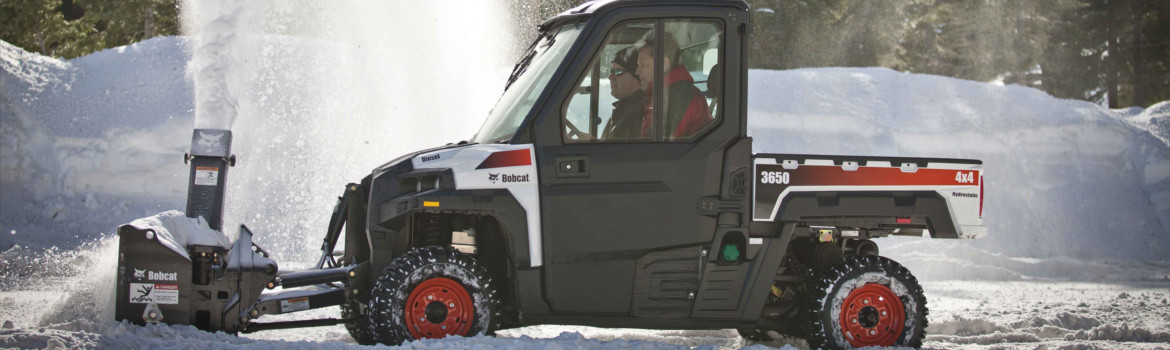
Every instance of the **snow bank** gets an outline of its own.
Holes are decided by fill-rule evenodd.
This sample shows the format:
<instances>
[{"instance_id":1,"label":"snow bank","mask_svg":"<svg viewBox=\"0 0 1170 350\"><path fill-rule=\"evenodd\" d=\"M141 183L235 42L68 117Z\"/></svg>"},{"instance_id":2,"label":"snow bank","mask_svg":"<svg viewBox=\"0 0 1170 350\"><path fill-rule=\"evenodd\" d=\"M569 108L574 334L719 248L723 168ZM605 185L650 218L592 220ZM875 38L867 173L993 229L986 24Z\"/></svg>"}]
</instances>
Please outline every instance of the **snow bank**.
<instances>
[{"instance_id":1,"label":"snow bank","mask_svg":"<svg viewBox=\"0 0 1170 350\"><path fill-rule=\"evenodd\" d=\"M153 39L67 61L32 54L0 41L0 152L0 233L0 250L19 244L23 246L73 248L133 219L181 206L186 192L186 167L179 161L189 142L191 102L190 89L182 74L186 59L183 53L184 39L172 37Z\"/></svg>"},{"instance_id":2,"label":"snow bank","mask_svg":"<svg viewBox=\"0 0 1170 350\"><path fill-rule=\"evenodd\" d=\"M957 348L961 345L986 345L991 347L1036 348L1042 344L1053 347L1152 349L1163 347L1170 339L1170 300L1170 292L1165 281L1108 285L1084 283L1025 282L991 283L969 282L924 282L924 289L931 303L931 321L925 347Z\"/></svg>"},{"instance_id":3,"label":"snow bank","mask_svg":"<svg viewBox=\"0 0 1170 350\"><path fill-rule=\"evenodd\" d=\"M1155 104L1135 115L1125 118L1125 120L1141 129L1145 129L1153 136L1159 139L1164 143L1170 145L1170 101L1165 101Z\"/></svg>"},{"instance_id":4,"label":"snow bank","mask_svg":"<svg viewBox=\"0 0 1170 350\"><path fill-rule=\"evenodd\" d=\"M181 37L157 37L134 44L105 50L71 60L62 60L27 52L0 40L0 86L1 95L11 103L4 108L11 108L21 116L35 120L54 136L89 138L103 138L108 131L129 128L148 128L176 118L185 118L189 123L193 110L193 95L190 83L185 77L188 57L186 50L189 41Z\"/></svg>"},{"instance_id":5,"label":"snow bank","mask_svg":"<svg viewBox=\"0 0 1170 350\"><path fill-rule=\"evenodd\" d=\"M1122 281L1141 280L1170 280L1170 260L1136 260L1116 258L1081 259L1061 256L1043 259L1011 256L975 247L968 241L937 242L919 238L892 237L885 240L881 249L882 255L895 256L897 261L905 266L921 280L998 280L1003 281L1026 280Z\"/></svg>"}]
</instances>

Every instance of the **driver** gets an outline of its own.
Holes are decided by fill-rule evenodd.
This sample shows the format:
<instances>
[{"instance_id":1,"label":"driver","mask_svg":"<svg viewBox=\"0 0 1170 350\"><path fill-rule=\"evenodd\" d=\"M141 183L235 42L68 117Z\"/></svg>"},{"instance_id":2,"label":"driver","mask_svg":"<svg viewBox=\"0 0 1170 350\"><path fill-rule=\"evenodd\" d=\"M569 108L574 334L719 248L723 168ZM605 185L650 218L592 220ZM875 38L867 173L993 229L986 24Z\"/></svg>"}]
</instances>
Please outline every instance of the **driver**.
<instances>
[{"instance_id":1,"label":"driver","mask_svg":"<svg viewBox=\"0 0 1170 350\"><path fill-rule=\"evenodd\" d=\"M607 141L616 140L629 140L641 137L642 120L645 108L645 96L640 89L640 82L635 72L638 68L637 59L638 51L636 46L631 46L617 52L610 65L610 73L608 77L611 88L611 95L619 100L613 103L612 116L603 128L602 139Z\"/></svg>"},{"instance_id":2,"label":"driver","mask_svg":"<svg viewBox=\"0 0 1170 350\"><path fill-rule=\"evenodd\" d=\"M662 97L665 107L663 129L665 134L669 136L663 139L684 138L695 134L713 120L704 97L695 85L687 67L680 62L680 52L678 43L670 33L665 33L662 44L664 52L662 66L665 76L663 80L666 90ZM634 46L639 47L636 72L641 82L641 89L645 92L646 106L641 129L641 136L651 136L653 120L653 87L657 73L654 69L655 64L654 59L655 39L652 31Z\"/></svg>"}]
</instances>

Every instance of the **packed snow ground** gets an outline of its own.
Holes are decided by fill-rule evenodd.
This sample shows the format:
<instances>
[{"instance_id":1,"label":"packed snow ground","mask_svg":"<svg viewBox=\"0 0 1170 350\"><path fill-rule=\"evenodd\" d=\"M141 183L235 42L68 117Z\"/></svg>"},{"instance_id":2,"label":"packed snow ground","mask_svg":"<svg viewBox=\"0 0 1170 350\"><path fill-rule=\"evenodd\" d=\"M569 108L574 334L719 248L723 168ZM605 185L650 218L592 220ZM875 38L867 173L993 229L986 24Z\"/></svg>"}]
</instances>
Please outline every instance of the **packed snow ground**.
<instances>
[{"instance_id":1,"label":"packed snow ground","mask_svg":"<svg viewBox=\"0 0 1170 350\"><path fill-rule=\"evenodd\" d=\"M1170 103L1115 112L1086 102L1055 99L1037 90L875 69L836 68L750 72L750 130L759 152L978 158L985 160L987 238L974 241L937 241L903 238L881 241L883 253L903 262L923 281L931 311L926 347L1015 348L1165 348L1170 339L1170 161ZM194 88L188 74L188 40L169 36L66 61L39 56L0 42L0 250L0 347L127 347L182 346L192 348L342 348L355 346L341 327L262 332L239 337L201 332L186 326L137 327L110 321L117 240L110 236L116 225L184 206L187 167L179 159L188 148L194 113ZM311 261L339 189L382 162L412 150L467 138L477 128L491 101L417 107L420 86L393 86L394 73L354 70L388 52L290 36L270 36L261 41L256 90L240 104L247 113L236 123L238 166L232 171L228 198L235 216L228 223L247 223L257 231L257 243L274 253L284 267ZM788 342L746 343L732 331L659 331L541 326L504 331L496 338L449 339L411 343L410 348L646 348L782 346ZM441 86L455 95L497 97L501 83L489 87ZM360 84L365 74L389 85L361 96L347 86ZM322 309L296 317L336 316L336 309ZM487 73L466 73L478 79L500 74L489 68ZM450 67L472 71L483 67Z\"/></svg>"}]
</instances>

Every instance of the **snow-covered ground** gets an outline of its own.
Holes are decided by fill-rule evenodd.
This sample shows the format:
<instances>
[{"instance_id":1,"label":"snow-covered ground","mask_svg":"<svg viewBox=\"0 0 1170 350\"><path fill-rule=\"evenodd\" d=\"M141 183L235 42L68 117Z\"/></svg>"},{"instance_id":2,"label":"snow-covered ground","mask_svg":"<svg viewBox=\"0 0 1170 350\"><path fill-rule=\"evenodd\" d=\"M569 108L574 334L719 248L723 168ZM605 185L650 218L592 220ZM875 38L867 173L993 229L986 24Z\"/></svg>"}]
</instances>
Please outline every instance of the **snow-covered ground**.
<instances>
[{"instance_id":1,"label":"snow-covered ground","mask_svg":"<svg viewBox=\"0 0 1170 350\"><path fill-rule=\"evenodd\" d=\"M1037 90L871 68L830 68L750 72L750 131L760 152L977 158L985 161L987 238L973 241L935 241L913 238L887 238L881 251L908 266L923 281L931 311L926 348L1168 348L1170 333L1170 103L1113 111L1087 102L1055 99ZM30 347L343 348L355 346L341 326L247 334L239 337L201 332L186 326L131 326L110 321L117 240L110 235L118 224L184 206L187 168L180 158L188 148L196 107L189 38L167 36L67 61L38 56L0 41L0 277L0 347ZM251 89L239 100L233 151L241 161L230 173L228 228L245 222L257 232L257 239L284 267L311 262L339 189L381 163L408 151L469 138L502 88L507 66L443 63L448 72L414 72L427 58L394 61L395 50L293 35L267 35L258 39ZM412 348L720 348L805 346L799 339L758 344L745 342L732 331L657 331L557 326L541 326L504 331L499 336L425 341L405 345ZM461 103L434 103L446 96L459 96ZM333 317L337 309L322 309L309 314Z\"/></svg>"}]
</instances>

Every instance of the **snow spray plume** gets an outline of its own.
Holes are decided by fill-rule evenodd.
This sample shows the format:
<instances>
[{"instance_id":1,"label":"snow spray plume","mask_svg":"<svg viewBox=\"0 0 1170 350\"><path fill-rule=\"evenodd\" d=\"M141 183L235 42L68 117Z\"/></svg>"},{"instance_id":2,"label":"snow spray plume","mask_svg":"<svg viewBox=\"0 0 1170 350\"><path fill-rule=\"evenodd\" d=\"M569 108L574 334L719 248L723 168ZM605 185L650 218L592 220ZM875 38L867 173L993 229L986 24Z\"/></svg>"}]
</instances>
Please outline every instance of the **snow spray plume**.
<instances>
[{"instance_id":1,"label":"snow spray plume","mask_svg":"<svg viewBox=\"0 0 1170 350\"><path fill-rule=\"evenodd\" d=\"M263 29L264 1L213 0L184 1L182 8L185 32L195 36L191 62L189 68L195 84L195 128L220 129L229 130L240 112L239 107L243 96L250 87L250 81L254 73L253 59L256 55L258 35Z\"/></svg>"},{"instance_id":2,"label":"snow spray plume","mask_svg":"<svg viewBox=\"0 0 1170 350\"><path fill-rule=\"evenodd\" d=\"M354 1L273 1L266 4L265 32L254 56L246 56L256 68L243 95L234 95L240 102L240 115L233 126L233 150L239 160L227 185L224 232L234 236L242 223L256 233L256 242L272 253L284 268L316 261L333 206L347 183L357 183L374 168L405 153L471 138L501 93L512 62L509 58L511 41L505 6L490 1L442 2L408 1L378 2Z\"/></svg>"},{"instance_id":3,"label":"snow spray plume","mask_svg":"<svg viewBox=\"0 0 1170 350\"><path fill-rule=\"evenodd\" d=\"M27 317L12 320L20 327L51 326L70 328L91 328L102 322L114 321L114 298L118 253L118 237L109 235L93 241L85 242L75 250L61 250L55 247L45 250L16 247L0 254L0 289L5 291L20 290L43 291L37 298L32 298L35 304L20 298L7 300L4 311L11 315L23 315Z\"/></svg>"}]
</instances>

